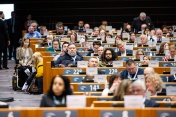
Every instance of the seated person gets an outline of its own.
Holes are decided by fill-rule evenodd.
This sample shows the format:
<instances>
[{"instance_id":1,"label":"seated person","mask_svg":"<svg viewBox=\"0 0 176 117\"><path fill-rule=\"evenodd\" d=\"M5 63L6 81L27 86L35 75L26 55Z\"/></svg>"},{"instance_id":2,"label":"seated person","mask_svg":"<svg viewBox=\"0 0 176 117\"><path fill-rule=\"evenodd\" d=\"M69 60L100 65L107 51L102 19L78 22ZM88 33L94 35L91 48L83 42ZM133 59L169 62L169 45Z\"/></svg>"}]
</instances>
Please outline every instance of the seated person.
<instances>
[{"instance_id":1,"label":"seated person","mask_svg":"<svg viewBox=\"0 0 176 117\"><path fill-rule=\"evenodd\" d=\"M91 56L93 54L98 54L98 48L101 46L101 42L99 41L94 41L93 44L93 50L89 52L88 52L86 56Z\"/></svg>"},{"instance_id":2,"label":"seated person","mask_svg":"<svg viewBox=\"0 0 176 117\"><path fill-rule=\"evenodd\" d=\"M90 24L86 23L84 25L85 31L88 29L90 29Z\"/></svg>"},{"instance_id":3,"label":"seated person","mask_svg":"<svg viewBox=\"0 0 176 117\"><path fill-rule=\"evenodd\" d=\"M111 65L114 63L112 62L116 60L116 54L113 49L109 48L106 48L103 53L101 57L101 61L99 61L99 67L106 67L107 65Z\"/></svg>"},{"instance_id":4,"label":"seated person","mask_svg":"<svg viewBox=\"0 0 176 117\"><path fill-rule=\"evenodd\" d=\"M163 58L163 61L168 61L170 59L175 59L174 58L176 54L176 46L174 45L172 45L169 47L170 55L168 55ZM174 60L174 61L175 61L176 60Z\"/></svg>"},{"instance_id":5,"label":"seated person","mask_svg":"<svg viewBox=\"0 0 176 117\"><path fill-rule=\"evenodd\" d=\"M173 27L171 26L169 26L167 27L168 31L166 35L166 37L173 37Z\"/></svg>"},{"instance_id":6,"label":"seated person","mask_svg":"<svg viewBox=\"0 0 176 117\"><path fill-rule=\"evenodd\" d=\"M98 61L101 61L101 57L104 51L104 47L100 46L98 49Z\"/></svg>"},{"instance_id":7,"label":"seated person","mask_svg":"<svg viewBox=\"0 0 176 117\"><path fill-rule=\"evenodd\" d=\"M112 101L124 101L124 95L131 95L132 93L132 81L128 80L129 79L126 79L122 80L122 81L119 86L115 91L115 93L112 99Z\"/></svg>"},{"instance_id":8,"label":"seated person","mask_svg":"<svg viewBox=\"0 0 176 117\"><path fill-rule=\"evenodd\" d=\"M84 32L85 30L84 25L84 21L80 20L78 23L78 26L74 26L73 30L78 30L80 32Z\"/></svg>"},{"instance_id":9,"label":"seated person","mask_svg":"<svg viewBox=\"0 0 176 117\"><path fill-rule=\"evenodd\" d=\"M85 42L83 48L84 46L84 50L85 52L90 50L91 48L91 47L90 43Z\"/></svg>"},{"instance_id":10,"label":"seated person","mask_svg":"<svg viewBox=\"0 0 176 117\"><path fill-rule=\"evenodd\" d=\"M144 56L143 59L142 65L148 65L149 61L150 61L150 57L148 56Z\"/></svg>"},{"instance_id":11,"label":"seated person","mask_svg":"<svg viewBox=\"0 0 176 117\"><path fill-rule=\"evenodd\" d=\"M136 38L136 34L133 32L130 33L130 37L129 41L130 43L134 43Z\"/></svg>"},{"instance_id":12,"label":"seated person","mask_svg":"<svg viewBox=\"0 0 176 117\"><path fill-rule=\"evenodd\" d=\"M145 83L147 90L151 92L151 96L156 96L158 92L159 93L166 93L166 89L162 87L164 87L164 84L161 77L160 78L159 74L155 73L152 74L152 73L148 74L147 74L145 78Z\"/></svg>"},{"instance_id":13,"label":"seated person","mask_svg":"<svg viewBox=\"0 0 176 117\"><path fill-rule=\"evenodd\" d=\"M126 49L125 45L123 41L118 41L117 44L117 48L120 50L117 52L117 56L127 56L129 54L133 55L133 51L132 50Z\"/></svg>"},{"instance_id":14,"label":"seated person","mask_svg":"<svg viewBox=\"0 0 176 117\"><path fill-rule=\"evenodd\" d=\"M107 41L108 39L114 37L110 34L106 34L105 39L106 40L102 43L107 43Z\"/></svg>"},{"instance_id":15,"label":"seated person","mask_svg":"<svg viewBox=\"0 0 176 117\"><path fill-rule=\"evenodd\" d=\"M67 34L64 29L64 26L63 25L57 26L56 24L56 35L67 35Z\"/></svg>"},{"instance_id":16,"label":"seated person","mask_svg":"<svg viewBox=\"0 0 176 117\"><path fill-rule=\"evenodd\" d=\"M41 104L40 102L40 107L55 107L60 105L63 106L61 105L66 105L66 96L68 95L72 95L73 93L71 88L69 79L65 76L60 75L59 77L58 75L54 77L51 82L50 87L46 95L45 93L42 97Z\"/></svg>"},{"instance_id":17,"label":"seated person","mask_svg":"<svg viewBox=\"0 0 176 117\"><path fill-rule=\"evenodd\" d=\"M77 34L74 32L72 32L70 36L70 43L76 43L77 41Z\"/></svg>"},{"instance_id":18,"label":"seated person","mask_svg":"<svg viewBox=\"0 0 176 117\"><path fill-rule=\"evenodd\" d=\"M49 47L48 41L47 38L44 38L38 46L39 47Z\"/></svg>"},{"instance_id":19,"label":"seated person","mask_svg":"<svg viewBox=\"0 0 176 117\"><path fill-rule=\"evenodd\" d=\"M119 73L115 73L111 75L109 81L109 87L104 89L102 93L102 96L108 96L108 93L115 93L119 86L122 81L121 75Z\"/></svg>"},{"instance_id":20,"label":"seated person","mask_svg":"<svg viewBox=\"0 0 176 117\"><path fill-rule=\"evenodd\" d=\"M122 41L122 36L121 35L117 35L115 39L115 48L117 44L117 43L119 40Z\"/></svg>"},{"instance_id":21,"label":"seated person","mask_svg":"<svg viewBox=\"0 0 176 117\"><path fill-rule=\"evenodd\" d=\"M80 47L84 47L84 45L87 40L85 35L81 35L80 37L79 44L82 46Z\"/></svg>"},{"instance_id":22,"label":"seated person","mask_svg":"<svg viewBox=\"0 0 176 117\"><path fill-rule=\"evenodd\" d=\"M143 46L148 44L148 37L145 35L143 34L140 36L141 42L138 43L138 46L142 46L143 48Z\"/></svg>"},{"instance_id":23,"label":"seated person","mask_svg":"<svg viewBox=\"0 0 176 117\"><path fill-rule=\"evenodd\" d=\"M145 54L144 50L140 49L138 49L135 54L135 59L141 60L140 59L141 54L142 55L146 55Z\"/></svg>"},{"instance_id":24,"label":"seated person","mask_svg":"<svg viewBox=\"0 0 176 117\"><path fill-rule=\"evenodd\" d=\"M32 63L34 68L36 69L35 77L36 79L38 89L38 93L41 94L43 93L43 57L40 52L35 52L32 56L33 63ZM27 80L27 85L29 86L31 83L33 79L33 77L30 77L34 75L33 74L32 72L31 76L29 76Z\"/></svg>"},{"instance_id":25,"label":"seated person","mask_svg":"<svg viewBox=\"0 0 176 117\"><path fill-rule=\"evenodd\" d=\"M131 26L130 24L127 24L125 28L122 32L125 33L130 33L132 31Z\"/></svg>"},{"instance_id":26,"label":"seated person","mask_svg":"<svg viewBox=\"0 0 176 117\"><path fill-rule=\"evenodd\" d=\"M29 32L25 34L24 37L31 38L41 38L41 34L37 31L35 31L33 26L29 26L28 31Z\"/></svg>"},{"instance_id":27,"label":"seated person","mask_svg":"<svg viewBox=\"0 0 176 117\"><path fill-rule=\"evenodd\" d=\"M146 75L152 73L152 74L156 72L155 71L153 67L146 67L144 70L144 77L146 77Z\"/></svg>"},{"instance_id":28,"label":"seated person","mask_svg":"<svg viewBox=\"0 0 176 117\"><path fill-rule=\"evenodd\" d=\"M134 60L129 59L129 60L126 61L126 69L121 72L122 79L123 79L137 80L138 79L137 76L139 75L143 75L144 73L143 69L137 67L137 66Z\"/></svg>"},{"instance_id":29,"label":"seated person","mask_svg":"<svg viewBox=\"0 0 176 117\"><path fill-rule=\"evenodd\" d=\"M146 24L142 24L141 27L141 31L138 31L139 34L144 34L145 28L148 26Z\"/></svg>"},{"instance_id":30,"label":"seated person","mask_svg":"<svg viewBox=\"0 0 176 117\"><path fill-rule=\"evenodd\" d=\"M162 30L158 29L157 31L156 29L156 33L155 36L152 37L155 43L156 42L157 43L158 42L162 42L162 38L166 38L163 36L163 34Z\"/></svg>"},{"instance_id":31,"label":"seated person","mask_svg":"<svg viewBox=\"0 0 176 117\"><path fill-rule=\"evenodd\" d=\"M73 65L77 65L77 61L82 61L83 59L82 55L80 55L77 51L76 46L73 44L69 44L68 46L68 50L67 53L66 51L64 55L59 57L57 60L56 62L55 60L55 66L64 67L69 67Z\"/></svg>"},{"instance_id":32,"label":"seated person","mask_svg":"<svg viewBox=\"0 0 176 117\"><path fill-rule=\"evenodd\" d=\"M40 26L40 34L43 36L45 36L45 34L47 31L47 30L46 26Z\"/></svg>"},{"instance_id":33,"label":"seated person","mask_svg":"<svg viewBox=\"0 0 176 117\"><path fill-rule=\"evenodd\" d=\"M68 42L64 42L62 45L62 48L61 53L57 54L59 55L54 56L53 61L56 61L59 57L64 55L68 48L69 43Z\"/></svg>"},{"instance_id":34,"label":"seated person","mask_svg":"<svg viewBox=\"0 0 176 117\"><path fill-rule=\"evenodd\" d=\"M142 95L144 98L144 107L159 107L159 103L158 105L154 100L149 99L151 100L146 99L144 96L145 96L146 88L144 81L141 80L137 80L133 82L132 85L132 95Z\"/></svg>"},{"instance_id":35,"label":"seated person","mask_svg":"<svg viewBox=\"0 0 176 117\"><path fill-rule=\"evenodd\" d=\"M33 52L31 48L29 46L29 38L24 37L21 42L21 46L18 48L17 49L16 58L18 62L20 65L21 66L28 66L32 65L32 58Z\"/></svg>"},{"instance_id":36,"label":"seated person","mask_svg":"<svg viewBox=\"0 0 176 117\"><path fill-rule=\"evenodd\" d=\"M99 37L100 33L100 29L97 27L95 27L94 30L91 35L97 37Z\"/></svg>"},{"instance_id":37,"label":"seated person","mask_svg":"<svg viewBox=\"0 0 176 117\"><path fill-rule=\"evenodd\" d=\"M47 48L46 52L55 52L60 50L60 42L57 40L53 40L52 43L52 47Z\"/></svg>"},{"instance_id":38,"label":"seated person","mask_svg":"<svg viewBox=\"0 0 176 117\"><path fill-rule=\"evenodd\" d=\"M158 54L165 54L165 51L168 50L169 50L169 44L166 42L162 42L159 49Z\"/></svg>"},{"instance_id":39,"label":"seated person","mask_svg":"<svg viewBox=\"0 0 176 117\"><path fill-rule=\"evenodd\" d=\"M150 27L147 26L144 31L144 34L147 35L147 38L150 34L150 30L151 32Z\"/></svg>"},{"instance_id":40,"label":"seated person","mask_svg":"<svg viewBox=\"0 0 176 117\"><path fill-rule=\"evenodd\" d=\"M90 58L88 62L88 67L98 67L98 63L99 63L97 58ZM98 70L98 74L106 74L102 71Z\"/></svg>"}]
</instances>

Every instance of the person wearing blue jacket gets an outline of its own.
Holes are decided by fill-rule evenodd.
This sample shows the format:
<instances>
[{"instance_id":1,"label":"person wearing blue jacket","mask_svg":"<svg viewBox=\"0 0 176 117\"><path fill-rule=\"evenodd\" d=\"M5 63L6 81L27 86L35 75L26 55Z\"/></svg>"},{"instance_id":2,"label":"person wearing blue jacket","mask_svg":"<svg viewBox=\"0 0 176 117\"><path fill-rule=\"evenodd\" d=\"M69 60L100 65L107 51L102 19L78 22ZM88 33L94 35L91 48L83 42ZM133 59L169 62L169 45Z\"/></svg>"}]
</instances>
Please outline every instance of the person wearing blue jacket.
<instances>
[{"instance_id":1,"label":"person wearing blue jacket","mask_svg":"<svg viewBox=\"0 0 176 117\"><path fill-rule=\"evenodd\" d=\"M130 59L126 61L126 69L124 70L120 73L122 77L122 79L123 79L137 80L138 78L137 79L138 75L144 75L144 70L140 68L139 69L134 60Z\"/></svg>"},{"instance_id":2,"label":"person wearing blue jacket","mask_svg":"<svg viewBox=\"0 0 176 117\"><path fill-rule=\"evenodd\" d=\"M73 65L77 65L77 61L83 61L83 56L78 53L75 45L73 44L69 44L68 46L68 50L67 53L66 51L64 55L59 57L55 62L55 66L64 67L69 67Z\"/></svg>"}]
</instances>

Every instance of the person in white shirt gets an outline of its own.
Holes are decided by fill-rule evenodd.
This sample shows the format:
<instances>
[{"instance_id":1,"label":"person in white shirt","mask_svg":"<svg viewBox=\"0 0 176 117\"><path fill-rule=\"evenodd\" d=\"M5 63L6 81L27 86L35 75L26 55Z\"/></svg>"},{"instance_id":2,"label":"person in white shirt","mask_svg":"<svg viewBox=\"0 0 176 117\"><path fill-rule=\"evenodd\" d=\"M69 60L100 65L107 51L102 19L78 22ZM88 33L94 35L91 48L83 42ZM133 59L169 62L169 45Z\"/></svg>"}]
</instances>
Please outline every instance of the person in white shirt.
<instances>
[{"instance_id":1,"label":"person in white shirt","mask_svg":"<svg viewBox=\"0 0 176 117\"><path fill-rule=\"evenodd\" d=\"M127 56L129 54L133 55L131 54L133 54L132 50L126 49L124 42L119 40L117 43L117 48L120 50L117 52L117 56Z\"/></svg>"},{"instance_id":2,"label":"person in white shirt","mask_svg":"<svg viewBox=\"0 0 176 117\"><path fill-rule=\"evenodd\" d=\"M160 42L162 42L162 39L166 37L163 36L163 33L161 29L158 29L157 31L156 29L156 33L154 37L153 35L153 39L155 43Z\"/></svg>"}]
</instances>

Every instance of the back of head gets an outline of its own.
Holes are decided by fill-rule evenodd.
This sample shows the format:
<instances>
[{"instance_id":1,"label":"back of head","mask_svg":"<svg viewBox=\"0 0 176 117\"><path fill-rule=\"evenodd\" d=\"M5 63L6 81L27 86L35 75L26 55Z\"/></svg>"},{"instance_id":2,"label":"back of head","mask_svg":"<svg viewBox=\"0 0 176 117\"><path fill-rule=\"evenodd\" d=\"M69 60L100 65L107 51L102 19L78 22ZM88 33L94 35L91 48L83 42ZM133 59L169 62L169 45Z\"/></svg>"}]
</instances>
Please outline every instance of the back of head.
<instances>
[{"instance_id":1,"label":"back of head","mask_svg":"<svg viewBox=\"0 0 176 117\"><path fill-rule=\"evenodd\" d=\"M130 65L135 64L135 61L131 59L130 59L126 61L126 66L132 66Z\"/></svg>"},{"instance_id":2,"label":"back of head","mask_svg":"<svg viewBox=\"0 0 176 117\"><path fill-rule=\"evenodd\" d=\"M147 90L146 89L146 88L145 84L143 80L139 80L139 79L135 81L132 83L132 90L134 87L141 86L143 91Z\"/></svg>"},{"instance_id":3,"label":"back of head","mask_svg":"<svg viewBox=\"0 0 176 117\"><path fill-rule=\"evenodd\" d=\"M34 67L36 67L38 63L43 61L43 58L41 53L39 52L35 52L32 56L33 62L32 62Z\"/></svg>"}]
</instances>

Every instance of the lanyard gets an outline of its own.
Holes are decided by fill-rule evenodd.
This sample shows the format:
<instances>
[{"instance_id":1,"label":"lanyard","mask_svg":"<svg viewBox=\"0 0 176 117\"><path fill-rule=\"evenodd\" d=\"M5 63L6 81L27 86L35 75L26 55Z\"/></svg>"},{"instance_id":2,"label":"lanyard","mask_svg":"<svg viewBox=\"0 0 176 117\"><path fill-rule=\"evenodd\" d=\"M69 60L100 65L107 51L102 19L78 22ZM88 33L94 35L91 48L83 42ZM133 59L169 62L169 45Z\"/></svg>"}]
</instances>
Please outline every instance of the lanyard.
<instances>
[{"instance_id":1,"label":"lanyard","mask_svg":"<svg viewBox=\"0 0 176 117\"><path fill-rule=\"evenodd\" d=\"M61 103L59 100L57 100L55 96L53 96L54 102L55 105L64 104L65 104L65 100L63 96Z\"/></svg>"},{"instance_id":2,"label":"lanyard","mask_svg":"<svg viewBox=\"0 0 176 117\"><path fill-rule=\"evenodd\" d=\"M174 73L173 77L174 75L174 80L176 80L176 75Z\"/></svg>"},{"instance_id":3,"label":"lanyard","mask_svg":"<svg viewBox=\"0 0 176 117\"><path fill-rule=\"evenodd\" d=\"M73 59L73 63L75 66L76 61L75 63L76 56L71 58Z\"/></svg>"},{"instance_id":4,"label":"lanyard","mask_svg":"<svg viewBox=\"0 0 176 117\"><path fill-rule=\"evenodd\" d=\"M131 76L128 71L128 78L130 78L130 80L136 80L137 78L136 77L138 72L138 68L137 66L137 70L133 78Z\"/></svg>"}]
</instances>

